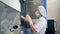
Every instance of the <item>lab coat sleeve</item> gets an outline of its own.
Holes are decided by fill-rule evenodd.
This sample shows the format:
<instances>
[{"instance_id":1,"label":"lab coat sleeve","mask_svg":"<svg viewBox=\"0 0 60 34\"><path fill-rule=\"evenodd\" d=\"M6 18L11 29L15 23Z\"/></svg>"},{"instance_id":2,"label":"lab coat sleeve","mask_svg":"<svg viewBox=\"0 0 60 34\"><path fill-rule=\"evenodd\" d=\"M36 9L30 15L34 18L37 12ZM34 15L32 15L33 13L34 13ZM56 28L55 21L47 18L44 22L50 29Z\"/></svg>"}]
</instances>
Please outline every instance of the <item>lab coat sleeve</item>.
<instances>
[{"instance_id":1,"label":"lab coat sleeve","mask_svg":"<svg viewBox=\"0 0 60 34\"><path fill-rule=\"evenodd\" d=\"M42 30L42 29L46 29L46 21L37 21L34 26L36 31L38 32Z\"/></svg>"}]
</instances>

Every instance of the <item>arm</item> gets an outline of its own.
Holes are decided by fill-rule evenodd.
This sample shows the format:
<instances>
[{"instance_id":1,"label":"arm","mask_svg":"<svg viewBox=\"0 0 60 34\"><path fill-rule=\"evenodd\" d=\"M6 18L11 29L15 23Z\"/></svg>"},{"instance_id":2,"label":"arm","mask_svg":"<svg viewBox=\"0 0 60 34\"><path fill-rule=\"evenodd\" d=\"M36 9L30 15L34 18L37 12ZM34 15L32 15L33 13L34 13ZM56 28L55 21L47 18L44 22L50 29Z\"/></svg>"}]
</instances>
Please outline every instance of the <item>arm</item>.
<instances>
[{"instance_id":1,"label":"arm","mask_svg":"<svg viewBox=\"0 0 60 34\"><path fill-rule=\"evenodd\" d=\"M33 33L34 32L38 32L41 31L42 28L45 29L45 25L46 25L44 20L40 21L40 20L35 23L37 24L33 24L32 20L31 20L30 16L26 16L28 17L23 17L23 19L29 23L31 28L32 28Z\"/></svg>"},{"instance_id":2,"label":"arm","mask_svg":"<svg viewBox=\"0 0 60 34\"><path fill-rule=\"evenodd\" d=\"M29 23L31 28L33 32L37 32L35 29L33 24L32 21Z\"/></svg>"},{"instance_id":3,"label":"arm","mask_svg":"<svg viewBox=\"0 0 60 34\"><path fill-rule=\"evenodd\" d=\"M45 32L46 28L46 21L44 20L41 21L40 20L36 21L36 22L34 25L32 21L29 22L31 29L32 27L33 32L38 32L42 30L42 28Z\"/></svg>"},{"instance_id":4,"label":"arm","mask_svg":"<svg viewBox=\"0 0 60 34\"><path fill-rule=\"evenodd\" d=\"M27 22L29 22L29 24L33 32L37 32L34 27L33 23L29 15L28 17L21 16L21 18L25 20Z\"/></svg>"}]
</instances>

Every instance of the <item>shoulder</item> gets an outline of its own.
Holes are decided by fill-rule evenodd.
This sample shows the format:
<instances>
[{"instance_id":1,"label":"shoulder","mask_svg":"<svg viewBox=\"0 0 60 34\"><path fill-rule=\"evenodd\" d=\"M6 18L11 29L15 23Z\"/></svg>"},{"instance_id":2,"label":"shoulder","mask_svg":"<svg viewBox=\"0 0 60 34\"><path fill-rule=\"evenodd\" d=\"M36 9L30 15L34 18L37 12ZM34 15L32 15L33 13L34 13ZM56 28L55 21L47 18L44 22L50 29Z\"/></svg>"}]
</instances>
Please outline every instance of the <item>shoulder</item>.
<instances>
[{"instance_id":1,"label":"shoulder","mask_svg":"<svg viewBox=\"0 0 60 34\"><path fill-rule=\"evenodd\" d=\"M48 22L47 21L43 16L42 18L41 16L40 21L44 22Z\"/></svg>"}]
</instances>

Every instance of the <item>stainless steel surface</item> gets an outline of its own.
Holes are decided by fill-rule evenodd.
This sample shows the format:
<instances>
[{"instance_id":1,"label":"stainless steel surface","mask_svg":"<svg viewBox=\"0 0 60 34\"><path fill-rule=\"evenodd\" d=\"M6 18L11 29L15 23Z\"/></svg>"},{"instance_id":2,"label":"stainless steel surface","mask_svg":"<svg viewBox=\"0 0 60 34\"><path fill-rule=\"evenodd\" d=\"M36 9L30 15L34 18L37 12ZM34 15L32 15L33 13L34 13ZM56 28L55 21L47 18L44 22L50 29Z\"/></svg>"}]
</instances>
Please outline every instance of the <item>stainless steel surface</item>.
<instances>
[{"instance_id":1,"label":"stainless steel surface","mask_svg":"<svg viewBox=\"0 0 60 34\"><path fill-rule=\"evenodd\" d=\"M20 23L19 25L20 17L20 12L19 12L16 10L0 2L1 3L0 6L1 7L3 8L0 8L1 9L3 10L0 10L1 15L0 16L1 21L0 19L1 23L0 21L1 24L0 25L1 26L0 29L1 27L1 32L0 33L3 34L9 34L7 33L12 34L19 34L20 32ZM3 5L3 6L2 7L2 5ZM13 28L13 26L14 26L14 27Z\"/></svg>"}]
</instances>

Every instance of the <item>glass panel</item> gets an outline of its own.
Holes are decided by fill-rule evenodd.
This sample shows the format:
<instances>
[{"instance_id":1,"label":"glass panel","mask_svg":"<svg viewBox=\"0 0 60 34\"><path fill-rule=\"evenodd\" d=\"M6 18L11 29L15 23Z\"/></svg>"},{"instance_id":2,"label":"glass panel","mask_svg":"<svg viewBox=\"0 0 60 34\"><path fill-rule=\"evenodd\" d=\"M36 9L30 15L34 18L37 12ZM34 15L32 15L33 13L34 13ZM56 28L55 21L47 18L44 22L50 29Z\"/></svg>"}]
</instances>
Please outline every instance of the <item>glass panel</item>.
<instances>
[{"instance_id":1,"label":"glass panel","mask_svg":"<svg viewBox=\"0 0 60 34\"><path fill-rule=\"evenodd\" d=\"M30 15L33 19L36 18L35 13L35 9L39 6L44 4L44 1L42 0L27 0L26 3L26 10L29 15L30 13Z\"/></svg>"}]
</instances>

